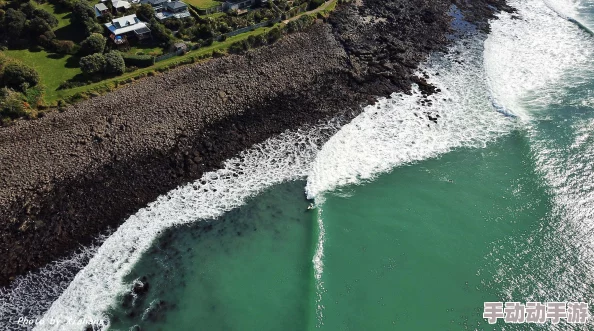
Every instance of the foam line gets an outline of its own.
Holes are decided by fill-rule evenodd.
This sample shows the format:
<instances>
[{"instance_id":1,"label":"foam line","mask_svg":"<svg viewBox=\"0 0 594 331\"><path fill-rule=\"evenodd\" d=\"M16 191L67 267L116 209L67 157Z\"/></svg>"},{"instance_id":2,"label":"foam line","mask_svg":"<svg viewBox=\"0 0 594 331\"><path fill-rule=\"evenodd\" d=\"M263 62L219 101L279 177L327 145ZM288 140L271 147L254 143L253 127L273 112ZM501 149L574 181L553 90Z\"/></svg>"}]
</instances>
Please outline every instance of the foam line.
<instances>
[{"instance_id":1,"label":"foam line","mask_svg":"<svg viewBox=\"0 0 594 331\"><path fill-rule=\"evenodd\" d=\"M324 307L322 301L322 294L324 291L324 283L322 278L324 267L324 251L326 235L326 232L322 216L323 212L321 207L324 201L320 198L316 202L317 210L318 238L315 253L312 261L314 268L314 274L316 289L316 307L317 327L320 327L323 323L323 317Z\"/></svg>"},{"instance_id":2,"label":"foam line","mask_svg":"<svg viewBox=\"0 0 594 331\"><path fill-rule=\"evenodd\" d=\"M238 157L226 161L222 169L204 174L200 180L178 188L161 197L132 216L106 240L85 268L79 272L63 293L51 306L43 316L43 321L57 321L56 325L37 325L35 330L80 330L82 325L69 322L66 318L76 321L92 321L98 329L109 327L109 320L105 313L115 301L116 297L128 289L123 280L144 252L148 249L155 238L166 228L177 225L216 217L245 203L248 198L275 184L304 177L307 173L314 158L323 142L336 131L339 125L334 122L295 132L287 132L245 151Z\"/></svg>"},{"instance_id":3,"label":"foam line","mask_svg":"<svg viewBox=\"0 0 594 331\"><path fill-rule=\"evenodd\" d=\"M579 46L593 43L589 35L577 33L574 25L561 17L559 9L552 11L549 6L556 8L564 7L564 12L573 13L572 9L562 0L557 1L527 0L521 1L513 0L508 4L517 9L517 14L500 13L498 19L491 22L491 33L485 42L484 63L488 85L491 95L496 104L506 111L517 116L521 121L530 121L534 114L527 113L525 105L528 99L544 104L554 103L560 98L557 83L563 80L564 76L571 75L573 71L578 70L586 63L590 63L591 52ZM537 94L539 100L534 99Z\"/></svg>"},{"instance_id":4,"label":"foam line","mask_svg":"<svg viewBox=\"0 0 594 331\"><path fill-rule=\"evenodd\" d=\"M556 7L551 1L547 0L543 0L546 5L559 16L564 19L574 24L584 31L591 35L592 36L594 36L594 33L590 28L583 24L578 20L566 14L561 10Z\"/></svg>"},{"instance_id":5,"label":"foam line","mask_svg":"<svg viewBox=\"0 0 594 331\"><path fill-rule=\"evenodd\" d=\"M388 99L380 100L376 105L367 107L363 113L345 126L325 144L315 161L308 178L306 192L309 198L316 198L325 192L332 191L341 186L360 183L373 179L379 174L389 171L395 167L437 156L454 148L467 146L480 147L499 136L508 132L513 125L509 117L502 116L494 109L482 63L483 45L483 37L476 36L469 40L461 40L451 48L447 56L435 56L421 69L429 75L428 81L442 91L426 98L416 89L411 95L395 94Z\"/></svg>"}]
</instances>

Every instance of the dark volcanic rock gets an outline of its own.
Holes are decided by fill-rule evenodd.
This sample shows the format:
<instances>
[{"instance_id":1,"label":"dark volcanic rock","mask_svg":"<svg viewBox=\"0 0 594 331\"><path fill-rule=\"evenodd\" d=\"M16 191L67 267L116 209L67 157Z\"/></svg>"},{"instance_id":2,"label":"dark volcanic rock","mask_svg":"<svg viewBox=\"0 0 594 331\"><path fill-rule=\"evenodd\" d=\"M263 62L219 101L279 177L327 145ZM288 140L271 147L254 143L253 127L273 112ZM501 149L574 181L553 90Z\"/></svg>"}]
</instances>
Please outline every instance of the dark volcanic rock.
<instances>
[{"instance_id":1,"label":"dark volcanic rock","mask_svg":"<svg viewBox=\"0 0 594 331\"><path fill-rule=\"evenodd\" d=\"M246 148L282 131L339 115L350 118L361 111L361 106L397 91L408 91L412 83L417 83L426 94L436 92L423 80L412 75L415 69L431 52L445 50L451 19L446 13L454 3L475 23L484 25L496 8L509 10L502 0L362 0L338 8L327 24L317 24L304 33L289 36L272 46L254 51L245 56L231 56L177 69L171 72L142 80L130 86L70 107L66 112L50 114L40 120L18 123L0 130L0 283L4 286L14 276L39 267L89 241L108 227L117 227L130 215L160 195L180 185L199 178L203 172L218 168L224 160Z\"/></svg>"}]
</instances>

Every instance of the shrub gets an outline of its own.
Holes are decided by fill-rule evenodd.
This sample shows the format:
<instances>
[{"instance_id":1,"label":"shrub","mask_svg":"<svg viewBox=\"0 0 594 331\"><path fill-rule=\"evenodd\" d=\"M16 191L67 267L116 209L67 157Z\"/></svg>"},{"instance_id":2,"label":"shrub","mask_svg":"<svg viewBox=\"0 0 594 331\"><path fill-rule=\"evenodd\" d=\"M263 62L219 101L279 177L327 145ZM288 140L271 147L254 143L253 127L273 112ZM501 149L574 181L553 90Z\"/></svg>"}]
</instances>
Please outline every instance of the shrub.
<instances>
[{"instance_id":1,"label":"shrub","mask_svg":"<svg viewBox=\"0 0 594 331\"><path fill-rule=\"evenodd\" d=\"M69 40L53 40L53 45L55 52L62 54L74 54L78 51L78 46L73 42Z\"/></svg>"},{"instance_id":2,"label":"shrub","mask_svg":"<svg viewBox=\"0 0 594 331\"><path fill-rule=\"evenodd\" d=\"M154 57L153 57L149 55L134 55L122 54L122 56L126 66L133 66L142 68L152 66L154 63Z\"/></svg>"},{"instance_id":3,"label":"shrub","mask_svg":"<svg viewBox=\"0 0 594 331\"><path fill-rule=\"evenodd\" d=\"M16 118L21 117L27 115L28 112L24 102L24 97L22 94L6 88L3 88L0 92L0 118Z\"/></svg>"},{"instance_id":4,"label":"shrub","mask_svg":"<svg viewBox=\"0 0 594 331\"><path fill-rule=\"evenodd\" d=\"M15 89L22 89L30 86L34 86L38 84L39 80L39 74L32 68L28 66L21 63L15 62L11 62L5 66L2 72L2 81L5 86Z\"/></svg>"},{"instance_id":5,"label":"shrub","mask_svg":"<svg viewBox=\"0 0 594 331\"><path fill-rule=\"evenodd\" d=\"M97 53L90 55L80 58L80 64L81 70L86 74L94 74L102 72L104 70L106 63L105 57L102 54Z\"/></svg>"},{"instance_id":6,"label":"shrub","mask_svg":"<svg viewBox=\"0 0 594 331\"><path fill-rule=\"evenodd\" d=\"M102 35L97 33L93 33L88 37L81 43L80 52L83 55L88 55L96 53L102 53L105 47L106 43L106 39Z\"/></svg>"},{"instance_id":7,"label":"shrub","mask_svg":"<svg viewBox=\"0 0 594 331\"><path fill-rule=\"evenodd\" d=\"M111 51L105 55L105 72L109 74L114 74L119 75L125 72L126 67L125 62L120 52L116 51Z\"/></svg>"},{"instance_id":8,"label":"shrub","mask_svg":"<svg viewBox=\"0 0 594 331\"><path fill-rule=\"evenodd\" d=\"M308 4L308 10L312 10L321 6L324 2L324 0L310 0Z\"/></svg>"}]
</instances>

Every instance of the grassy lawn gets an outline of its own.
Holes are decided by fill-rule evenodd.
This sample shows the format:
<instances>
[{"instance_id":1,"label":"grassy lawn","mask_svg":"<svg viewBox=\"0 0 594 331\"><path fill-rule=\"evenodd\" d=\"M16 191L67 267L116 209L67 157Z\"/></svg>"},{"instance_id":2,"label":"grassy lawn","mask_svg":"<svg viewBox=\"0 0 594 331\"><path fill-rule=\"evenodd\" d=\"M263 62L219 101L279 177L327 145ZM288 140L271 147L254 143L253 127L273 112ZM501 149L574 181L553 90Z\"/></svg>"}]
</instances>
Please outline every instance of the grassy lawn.
<instances>
[{"instance_id":1,"label":"grassy lawn","mask_svg":"<svg viewBox=\"0 0 594 331\"><path fill-rule=\"evenodd\" d=\"M70 24L70 16L71 14L66 10L62 10L58 9L55 5L48 3L41 4L37 4L37 2L32 2L35 4L40 8L54 15L58 20L58 26L55 28L58 29L65 27Z\"/></svg>"},{"instance_id":2,"label":"grassy lawn","mask_svg":"<svg viewBox=\"0 0 594 331\"><path fill-rule=\"evenodd\" d=\"M43 9L54 15L58 20L58 26L54 30L57 39L64 40L71 40L77 43L81 42L85 37L84 32L71 25L70 24L70 20L71 14L68 10L52 4L48 3L42 4L37 6Z\"/></svg>"},{"instance_id":3,"label":"grassy lawn","mask_svg":"<svg viewBox=\"0 0 594 331\"><path fill-rule=\"evenodd\" d=\"M222 4L223 3L219 1L209 0L187 0L186 2L195 6L202 9L205 9L217 6Z\"/></svg>"},{"instance_id":4,"label":"grassy lawn","mask_svg":"<svg viewBox=\"0 0 594 331\"><path fill-rule=\"evenodd\" d=\"M57 100L59 96L58 86L63 82L69 80L82 72L78 66L77 59L70 56L62 56L48 53L45 51L33 52L26 49L22 50L7 50L3 52L10 57L17 59L34 68L39 72L41 82L45 87L45 99L48 104Z\"/></svg>"},{"instance_id":5,"label":"grassy lawn","mask_svg":"<svg viewBox=\"0 0 594 331\"><path fill-rule=\"evenodd\" d=\"M226 15L226 13L222 12L218 12L214 13L205 15L202 16L204 16L215 19Z\"/></svg>"},{"instance_id":6,"label":"grassy lawn","mask_svg":"<svg viewBox=\"0 0 594 331\"><path fill-rule=\"evenodd\" d=\"M123 53L133 55L142 55L138 53L142 53L146 55L158 56L163 54L163 50L160 46L152 45L137 44L132 46L131 46L130 50L129 50Z\"/></svg>"}]
</instances>

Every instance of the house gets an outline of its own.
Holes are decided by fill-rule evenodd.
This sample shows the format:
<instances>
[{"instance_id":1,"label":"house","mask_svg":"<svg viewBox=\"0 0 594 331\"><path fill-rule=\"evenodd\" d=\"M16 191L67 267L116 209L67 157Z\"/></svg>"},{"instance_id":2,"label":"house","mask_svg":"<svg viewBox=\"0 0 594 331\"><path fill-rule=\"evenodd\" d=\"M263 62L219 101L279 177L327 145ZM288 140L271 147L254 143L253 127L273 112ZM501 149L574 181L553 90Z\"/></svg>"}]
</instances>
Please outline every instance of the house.
<instances>
[{"instance_id":1,"label":"house","mask_svg":"<svg viewBox=\"0 0 594 331\"><path fill-rule=\"evenodd\" d=\"M122 40L122 38L131 37L135 37L140 40L151 37L151 33L146 23L141 21L137 18L136 14L135 14L113 19L110 23L106 23L105 26L110 33L113 41L117 43L117 40Z\"/></svg>"},{"instance_id":2,"label":"house","mask_svg":"<svg viewBox=\"0 0 594 331\"><path fill-rule=\"evenodd\" d=\"M121 11L125 11L127 9L131 8L131 4L128 1L124 0L112 0L112 5L115 11L117 12Z\"/></svg>"},{"instance_id":3,"label":"house","mask_svg":"<svg viewBox=\"0 0 594 331\"><path fill-rule=\"evenodd\" d=\"M224 11L228 12L229 11L237 10L237 11L241 10L245 10L251 7L258 5L262 5L268 2L268 0L228 0L224 2L222 6Z\"/></svg>"},{"instance_id":4,"label":"house","mask_svg":"<svg viewBox=\"0 0 594 331\"><path fill-rule=\"evenodd\" d=\"M187 4L180 1L170 1L163 4L160 10L155 9L156 11L155 16L160 20L164 20L173 17L180 19L192 16L189 12ZM158 1L160 0L153 0Z\"/></svg>"},{"instance_id":5,"label":"house","mask_svg":"<svg viewBox=\"0 0 594 331\"><path fill-rule=\"evenodd\" d=\"M100 17L109 13L109 9L105 4L101 3L94 5L94 8L96 16L96 17Z\"/></svg>"},{"instance_id":6,"label":"house","mask_svg":"<svg viewBox=\"0 0 594 331\"><path fill-rule=\"evenodd\" d=\"M141 0L140 3L143 4L148 4L152 6L156 13L162 11L165 5L168 1L169 0Z\"/></svg>"},{"instance_id":7,"label":"house","mask_svg":"<svg viewBox=\"0 0 594 331\"><path fill-rule=\"evenodd\" d=\"M229 11L237 10L246 9L253 6L257 3L257 0L227 0L223 5L223 10L228 12Z\"/></svg>"}]
</instances>

